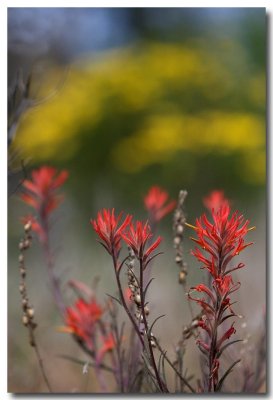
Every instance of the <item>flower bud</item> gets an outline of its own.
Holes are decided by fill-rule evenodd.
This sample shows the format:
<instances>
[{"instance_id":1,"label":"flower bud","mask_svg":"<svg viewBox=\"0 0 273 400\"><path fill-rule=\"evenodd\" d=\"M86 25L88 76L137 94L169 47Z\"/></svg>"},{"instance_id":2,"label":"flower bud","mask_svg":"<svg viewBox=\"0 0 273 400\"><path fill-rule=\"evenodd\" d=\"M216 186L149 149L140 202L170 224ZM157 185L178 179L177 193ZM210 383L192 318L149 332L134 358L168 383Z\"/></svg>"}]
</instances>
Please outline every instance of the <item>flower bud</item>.
<instances>
[{"instance_id":1,"label":"flower bud","mask_svg":"<svg viewBox=\"0 0 273 400\"><path fill-rule=\"evenodd\" d=\"M25 315L24 314L22 318L22 322L26 327L28 325L29 321L28 317Z\"/></svg>"}]
</instances>

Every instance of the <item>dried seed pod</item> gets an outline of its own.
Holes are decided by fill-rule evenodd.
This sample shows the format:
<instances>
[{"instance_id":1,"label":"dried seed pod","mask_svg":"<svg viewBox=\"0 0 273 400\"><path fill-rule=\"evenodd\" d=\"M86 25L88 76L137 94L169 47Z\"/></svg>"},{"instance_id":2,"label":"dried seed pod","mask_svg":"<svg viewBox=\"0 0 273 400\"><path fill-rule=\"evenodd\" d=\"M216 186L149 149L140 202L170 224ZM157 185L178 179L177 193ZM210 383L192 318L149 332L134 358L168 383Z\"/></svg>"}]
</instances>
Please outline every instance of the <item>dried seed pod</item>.
<instances>
[{"instance_id":1,"label":"dried seed pod","mask_svg":"<svg viewBox=\"0 0 273 400\"><path fill-rule=\"evenodd\" d=\"M19 250L23 250L24 248L24 242L22 241L20 241L19 246Z\"/></svg>"},{"instance_id":2,"label":"dried seed pod","mask_svg":"<svg viewBox=\"0 0 273 400\"><path fill-rule=\"evenodd\" d=\"M176 236L174 239L174 245L178 246L180 244L181 240L179 236Z\"/></svg>"},{"instance_id":3,"label":"dried seed pod","mask_svg":"<svg viewBox=\"0 0 273 400\"><path fill-rule=\"evenodd\" d=\"M181 235L183 233L184 229L182 225L178 225L176 229L177 234Z\"/></svg>"},{"instance_id":4,"label":"dried seed pod","mask_svg":"<svg viewBox=\"0 0 273 400\"><path fill-rule=\"evenodd\" d=\"M25 278L26 274L26 269L24 268L20 268L20 273L22 278Z\"/></svg>"},{"instance_id":5,"label":"dried seed pod","mask_svg":"<svg viewBox=\"0 0 273 400\"><path fill-rule=\"evenodd\" d=\"M34 316L34 309L30 307L30 308L27 309L27 315L31 320Z\"/></svg>"},{"instance_id":6,"label":"dried seed pod","mask_svg":"<svg viewBox=\"0 0 273 400\"><path fill-rule=\"evenodd\" d=\"M147 315L148 316L150 312L149 308L147 307L149 306L145 306L144 309L145 315Z\"/></svg>"},{"instance_id":7,"label":"dried seed pod","mask_svg":"<svg viewBox=\"0 0 273 400\"><path fill-rule=\"evenodd\" d=\"M141 296L138 294L137 293L134 297L134 300L137 305L140 305L141 303Z\"/></svg>"},{"instance_id":8,"label":"dried seed pod","mask_svg":"<svg viewBox=\"0 0 273 400\"><path fill-rule=\"evenodd\" d=\"M175 261L178 265L179 264L182 262L182 257L179 255L177 255L175 259Z\"/></svg>"},{"instance_id":9,"label":"dried seed pod","mask_svg":"<svg viewBox=\"0 0 273 400\"><path fill-rule=\"evenodd\" d=\"M23 263L24 261L24 255L22 254L20 254L18 258L19 263Z\"/></svg>"},{"instance_id":10,"label":"dried seed pod","mask_svg":"<svg viewBox=\"0 0 273 400\"><path fill-rule=\"evenodd\" d=\"M24 292L25 288L24 284L20 284L19 286L19 290L21 294Z\"/></svg>"},{"instance_id":11,"label":"dried seed pod","mask_svg":"<svg viewBox=\"0 0 273 400\"><path fill-rule=\"evenodd\" d=\"M29 320L27 316L25 315L23 315L22 320L23 325L27 326L29 322Z\"/></svg>"},{"instance_id":12,"label":"dried seed pod","mask_svg":"<svg viewBox=\"0 0 273 400\"><path fill-rule=\"evenodd\" d=\"M180 271L179 274L179 282L180 284L184 284L186 281L187 272L185 271Z\"/></svg>"},{"instance_id":13,"label":"dried seed pod","mask_svg":"<svg viewBox=\"0 0 273 400\"><path fill-rule=\"evenodd\" d=\"M26 249L28 249L30 245L30 240L28 239L26 239L23 244L23 248Z\"/></svg>"},{"instance_id":14,"label":"dried seed pod","mask_svg":"<svg viewBox=\"0 0 273 400\"><path fill-rule=\"evenodd\" d=\"M25 224L24 229L27 234L31 229L31 223L29 220L29 222Z\"/></svg>"},{"instance_id":15,"label":"dried seed pod","mask_svg":"<svg viewBox=\"0 0 273 400\"><path fill-rule=\"evenodd\" d=\"M28 304L28 302L26 298L22 299L22 305L24 309L26 309Z\"/></svg>"}]
</instances>

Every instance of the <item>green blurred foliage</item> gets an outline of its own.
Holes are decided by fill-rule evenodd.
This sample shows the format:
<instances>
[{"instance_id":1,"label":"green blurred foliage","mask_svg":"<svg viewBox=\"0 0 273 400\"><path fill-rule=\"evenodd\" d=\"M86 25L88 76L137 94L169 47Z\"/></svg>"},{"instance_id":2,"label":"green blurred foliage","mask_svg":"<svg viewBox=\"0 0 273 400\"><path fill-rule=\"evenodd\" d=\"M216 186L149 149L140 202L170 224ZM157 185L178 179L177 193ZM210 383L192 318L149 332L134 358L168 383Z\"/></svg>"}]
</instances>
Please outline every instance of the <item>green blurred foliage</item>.
<instances>
[{"instance_id":1,"label":"green blurred foliage","mask_svg":"<svg viewBox=\"0 0 273 400\"><path fill-rule=\"evenodd\" d=\"M222 188L232 197L248 198L265 189L265 149L266 143L265 120L265 74L263 53L258 62L252 62L250 56L252 49L244 43L226 37L218 40L195 39L182 43L167 43L152 41L142 41L132 47L109 51L96 57L83 59L71 65L63 87L55 96L27 114L21 125L14 143L14 148L19 148L25 158L30 158L34 164L48 163L68 168L71 173L71 184L84 206L92 207L100 197L104 197L105 202L97 207L111 206L112 197L104 196L108 192L124 207L130 204L137 204L149 186L159 184L167 188L175 197L180 188L187 188L193 196L193 204L196 197L204 196L211 189ZM39 83L39 96L47 95L65 72L58 68L51 68L44 82Z\"/></svg>"}]
</instances>

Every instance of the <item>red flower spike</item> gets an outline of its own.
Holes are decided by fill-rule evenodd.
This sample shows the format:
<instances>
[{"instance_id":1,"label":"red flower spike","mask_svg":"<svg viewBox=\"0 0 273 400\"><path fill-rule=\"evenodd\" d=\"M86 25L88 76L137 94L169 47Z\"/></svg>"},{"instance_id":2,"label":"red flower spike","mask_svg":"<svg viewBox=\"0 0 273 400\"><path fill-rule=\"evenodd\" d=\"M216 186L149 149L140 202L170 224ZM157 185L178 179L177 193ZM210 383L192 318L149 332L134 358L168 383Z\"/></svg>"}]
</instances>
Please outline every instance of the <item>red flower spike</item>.
<instances>
[{"instance_id":1,"label":"red flower spike","mask_svg":"<svg viewBox=\"0 0 273 400\"><path fill-rule=\"evenodd\" d=\"M157 248L161 241L161 237L158 237L154 243L150 245L150 246L146 251L145 248L147 242L152 236L149 225L148 224L148 220L144 225L141 221L137 221L134 228L134 224L130 223L129 230L121 234L122 237L127 244L131 247L135 254L138 259L143 258L144 261L146 261L148 256Z\"/></svg>"},{"instance_id":2,"label":"red flower spike","mask_svg":"<svg viewBox=\"0 0 273 400\"><path fill-rule=\"evenodd\" d=\"M192 252L193 256L202 264L201 269L206 269L211 276L209 280L209 288L203 284L198 285L192 289L196 291L205 293L207 298L198 299L191 296L191 293L188 294L189 299L198 303L202 309L204 319L198 322L198 325L208 333L209 337L207 343L198 342L201 351L206 354L209 368L208 392L213 392L217 390L219 365L220 365L217 355L221 349L222 344L227 340L236 332L233 323L229 329L217 339L220 333L218 329L227 319L236 315L230 307L235 303L231 302L230 295L240 288L240 282L234 283L230 273L245 266L242 262L235 266L231 266L232 259L252 243L245 243L245 236L252 228L248 229L249 221L244 219L243 215L236 212L231 214L229 202L224 197L222 192L215 191L204 201L206 206L211 212L212 221L209 221L205 214L196 220L196 226L186 225L193 228L198 238L191 239L203 249L195 248Z\"/></svg>"},{"instance_id":3,"label":"red flower spike","mask_svg":"<svg viewBox=\"0 0 273 400\"><path fill-rule=\"evenodd\" d=\"M47 166L43 166L36 170L33 170L31 175L33 179L29 180L25 180L23 183L23 187L27 189L27 193L23 193L21 196L22 200L34 208L38 211L44 213L45 215L49 213L58 206L62 198L58 196L56 196L55 191L67 180L68 176L68 172L64 170L57 175L57 171L55 168Z\"/></svg>"},{"instance_id":4,"label":"red flower spike","mask_svg":"<svg viewBox=\"0 0 273 400\"><path fill-rule=\"evenodd\" d=\"M122 234L125 229L129 224L131 222L132 216L128 215L126 217L122 224L119 227L118 225L122 215L121 212L116 218L114 209L110 210L104 209L102 211L98 212L97 216L97 220L92 220L90 221L95 231L98 235L102 241L102 243L106 249L110 253L108 254L113 254L113 251L117 256L121 248L121 243Z\"/></svg>"},{"instance_id":5,"label":"red flower spike","mask_svg":"<svg viewBox=\"0 0 273 400\"><path fill-rule=\"evenodd\" d=\"M101 307L96 303L95 299L93 299L89 302L87 302L81 298L76 301L75 305L66 309L66 325L69 331L79 337L87 344L91 350L93 346L91 337L94 332L95 327L95 323L101 318L103 311Z\"/></svg>"},{"instance_id":6,"label":"red flower spike","mask_svg":"<svg viewBox=\"0 0 273 400\"><path fill-rule=\"evenodd\" d=\"M248 227L249 221L244 221L244 217L236 212L232 214L229 220L230 209L228 205L224 204L217 212L212 211L213 223L209 222L206 216L204 215L199 219L196 220L196 225L195 230L198 238L192 238L205 252L210 254L209 257L203 254L196 248L192 253L197 259L198 261L202 262L215 278L215 274L209 266L212 266L211 255L215 261L219 258L219 252L221 251L221 260L218 270L217 275L221 274L225 272L226 265L234 256L238 254L244 249L253 243L245 243L244 238L248 231Z\"/></svg>"},{"instance_id":7,"label":"red flower spike","mask_svg":"<svg viewBox=\"0 0 273 400\"><path fill-rule=\"evenodd\" d=\"M145 197L144 200L145 207L149 213L151 222L158 222L169 213L174 210L176 204L176 200L172 200L168 203L169 195L167 192L158 186L152 186L149 191Z\"/></svg>"}]
</instances>

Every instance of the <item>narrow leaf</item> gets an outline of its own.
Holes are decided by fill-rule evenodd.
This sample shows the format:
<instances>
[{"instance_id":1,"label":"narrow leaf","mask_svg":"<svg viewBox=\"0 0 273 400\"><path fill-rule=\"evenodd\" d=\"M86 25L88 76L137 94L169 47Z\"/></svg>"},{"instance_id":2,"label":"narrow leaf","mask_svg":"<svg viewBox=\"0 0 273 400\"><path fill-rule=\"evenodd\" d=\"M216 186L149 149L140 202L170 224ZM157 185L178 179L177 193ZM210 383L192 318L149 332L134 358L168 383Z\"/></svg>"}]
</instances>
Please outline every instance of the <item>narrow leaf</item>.
<instances>
[{"instance_id":1,"label":"narrow leaf","mask_svg":"<svg viewBox=\"0 0 273 400\"><path fill-rule=\"evenodd\" d=\"M224 381L228 375L232 372L233 367L241 361L241 359L239 359L233 363L224 374L221 379L220 379L216 388L216 391L220 391L223 385Z\"/></svg>"},{"instance_id":2,"label":"narrow leaf","mask_svg":"<svg viewBox=\"0 0 273 400\"><path fill-rule=\"evenodd\" d=\"M223 351L231 345L238 342L242 342L244 340L240 339L237 339L239 340L235 340L228 343L221 348L220 349L217 354L217 358L218 358L222 355Z\"/></svg>"},{"instance_id":3,"label":"narrow leaf","mask_svg":"<svg viewBox=\"0 0 273 400\"><path fill-rule=\"evenodd\" d=\"M120 301L120 300L113 296L107 293L105 294L117 302L121 305L122 305Z\"/></svg>"},{"instance_id":4,"label":"narrow leaf","mask_svg":"<svg viewBox=\"0 0 273 400\"><path fill-rule=\"evenodd\" d=\"M165 316L165 314L164 314L162 315L161 315L154 320L150 328L149 327L148 336L150 336L152 329L156 322L161 318Z\"/></svg>"},{"instance_id":5,"label":"narrow leaf","mask_svg":"<svg viewBox=\"0 0 273 400\"><path fill-rule=\"evenodd\" d=\"M151 278L147 284L143 292L144 299L145 299L147 291L151 283L154 279L155 278Z\"/></svg>"}]
</instances>

